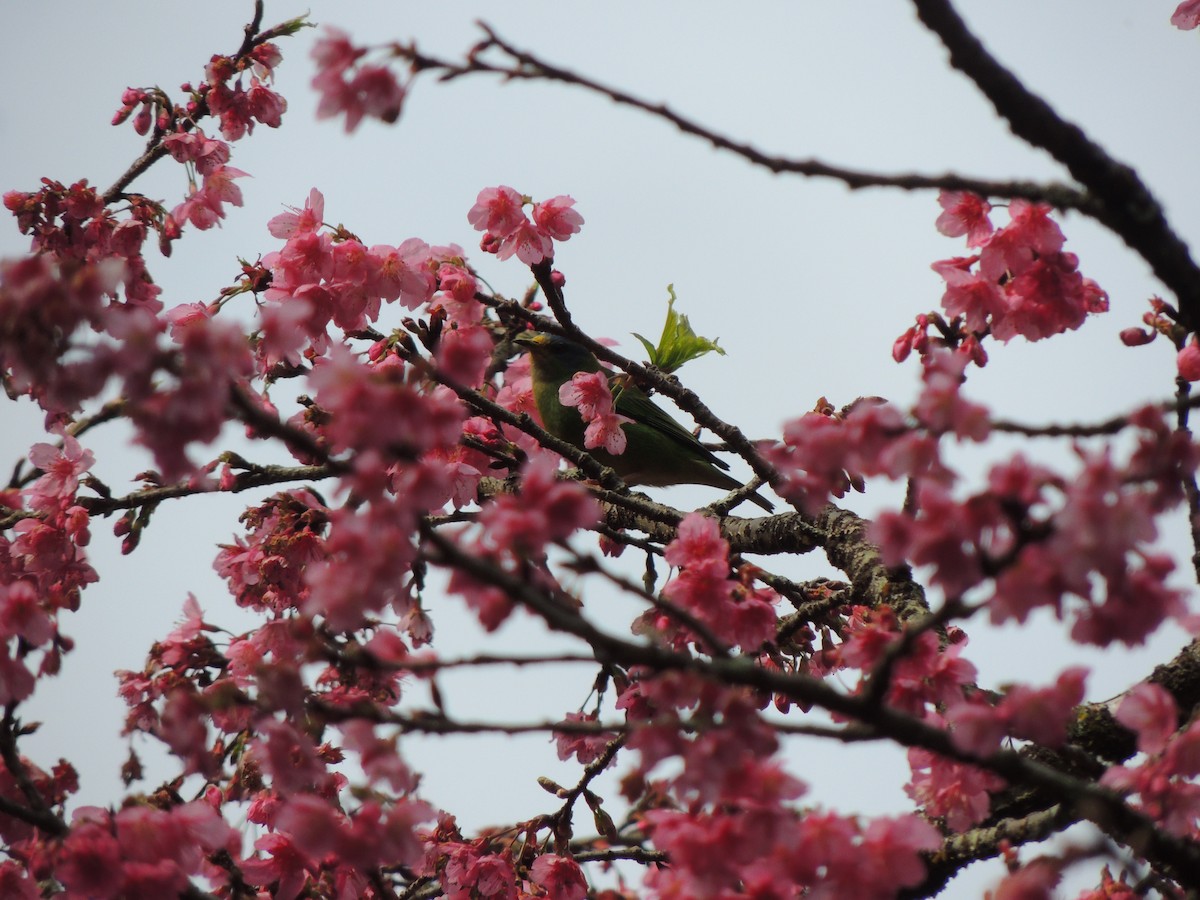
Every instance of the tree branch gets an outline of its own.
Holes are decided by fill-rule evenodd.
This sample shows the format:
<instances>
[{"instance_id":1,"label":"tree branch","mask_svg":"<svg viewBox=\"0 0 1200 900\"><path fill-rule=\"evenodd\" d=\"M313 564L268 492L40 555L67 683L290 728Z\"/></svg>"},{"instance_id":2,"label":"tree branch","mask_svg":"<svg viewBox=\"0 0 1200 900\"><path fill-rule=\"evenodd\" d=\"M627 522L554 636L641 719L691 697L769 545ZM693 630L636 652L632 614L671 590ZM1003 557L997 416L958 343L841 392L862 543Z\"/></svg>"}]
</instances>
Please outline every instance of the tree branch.
<instances>
[{"instance_id":1,"label":"tree branch","mask_svg":"<svg viewBox=\"0 0 1200 900\"><path fill-rule=\"evenodd\" d=\"M738 684L850 717L904 746L921 747L945 757L993 771L1011 784L1029 786L1064 805L1070 816L1087 819L1119 843L1134 846L1138 852L1186 883L1200 882L1200 845L1169 833L1108 788L1062 772L1010 750L1001 750L981 758L960 749L945 730L886 706L866 704L862 697L846 694L810 676L767 670L740 658L706 660L645 643L636 643L605 633L574 611L526 581L495 568L489 561L469 555L442 536L425 529L423 536L438 550L441 564L461 570L483 583L493 585L543 618L551 628L575 635L591 646L600 661L645 666L655 671L676 670L695 672L727 685Z\"/></svg>"},{"instance_id":2,"label":"tree branch","mask_svg":"<svg viewBox=\"0 0 1200 900\"><path fill-rule=\"evenodd\" d=\"M950 64L973 81L1018 138L1053 155L1087 191L1087 200L1077 208L1106 225L1149 264L1157 277L1176 295L1182 322L1192 331L1200 329L1200 269L1191 257L1187 246L1168 224L1163 208L1131 167L1114 159L1078 126L1066 120L995 59L965 25L948 0L913 0L919 18L941 41L949 52Z\"/></svg>"},{"instance_id":3,"label":"tree branch","mask_svg":"<svg viewBox=\"0 0 1200 900\"><path fill-rule=\"evenodd\" d=\"M1062 183L1041 183L1019 180L990 180L949 172L938 175L915 173L878 173L832 165L813 158L799 159L767 154L748 143L735 140L684 116L662 103L653 103L622 90L551 64L531 53L517 48L498 36L490 26L480 22L487 38L472 50L466 63L454 63L420 53L414 46L397 48L398 54L410 60L415 70L440 70L442 80L448 81L473 74L496 74L507 80L544 80L581 88L668 122L679 130L776 174L784 173L839 181L852 190L874 187L893 188L909 191L924 190L961 190L992 197L1021 198L1049 203L1060 209L1076 209L1094 216L1094 201L1078 189ZM495 48L511 59L516 65L494 64L480 58L489 48Z\"/></svg>"}]
</instances>

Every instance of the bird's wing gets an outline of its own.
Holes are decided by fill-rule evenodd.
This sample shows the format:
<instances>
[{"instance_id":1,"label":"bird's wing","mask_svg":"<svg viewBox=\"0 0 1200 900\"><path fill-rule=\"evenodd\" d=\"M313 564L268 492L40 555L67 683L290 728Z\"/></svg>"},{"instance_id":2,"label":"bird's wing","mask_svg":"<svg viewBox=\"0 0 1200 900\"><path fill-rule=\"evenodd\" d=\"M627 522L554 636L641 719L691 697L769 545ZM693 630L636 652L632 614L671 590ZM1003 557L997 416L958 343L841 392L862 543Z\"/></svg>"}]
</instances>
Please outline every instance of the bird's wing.
<instances>
[{"instance_id":1,"label":"bird's wing","mask_svg":"<svg viewBox=\"0 0 1200 900\"><path fill-rule=\"evenodd\" d=\"M657 405L640 389L631 385L625 385L620 391L615 404L617 412L670 438L720 469L725 470L729 469L729 465L702 445L697 438Z\"/></svg>"}]
</instances>

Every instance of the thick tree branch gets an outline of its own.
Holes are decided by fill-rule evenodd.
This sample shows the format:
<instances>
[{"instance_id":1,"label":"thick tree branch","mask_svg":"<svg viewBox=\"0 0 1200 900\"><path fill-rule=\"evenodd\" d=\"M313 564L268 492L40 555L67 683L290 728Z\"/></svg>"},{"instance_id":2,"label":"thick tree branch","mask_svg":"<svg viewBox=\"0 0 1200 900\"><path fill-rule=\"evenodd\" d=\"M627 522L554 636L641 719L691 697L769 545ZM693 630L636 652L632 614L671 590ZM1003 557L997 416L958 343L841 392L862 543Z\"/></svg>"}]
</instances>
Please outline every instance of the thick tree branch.
<instances>
[{"instance_id":1,"label":"thick tree branch","mask_svg":"<svg viewBox=\"0 0 1200 900\"><path fill-rule=\"evenodd\" d=\"M897 893L898 900L910 900L937 896L955 874L971 864L1000 855L1007 846L1016 846L1044 840L1074 823L1076 819L1065 814L1063 806L1056 805L1048 810L1037 812L1021 818L1005 819L989 827L975 828L963 833L947 837L941 849L930 856L926 862L926 878L922 883Z\"/></svg>"},{"instance_id":2,"label":"thick tree branch","mask_svg":"<svg viewBox=\"0 0 1200 900\"><path fill-rule=\"evenodd\" d=\"M938 36L949 52L951 65L971 79L1009 125L1013 133L1031 145L1046 150L1086 188L1088 200L1077 208L1102 222L1148 262L1158 278L1176 295L1182 322L1191 330L1200 329L1200 268L1191 257L1188 247L1168 224L1163 208L1131 167L1113 158L1078 126L1060 117L1055 110L994 58L968 28L948 0L913 0L919 19Z\"/></svg>"}]
</instances>

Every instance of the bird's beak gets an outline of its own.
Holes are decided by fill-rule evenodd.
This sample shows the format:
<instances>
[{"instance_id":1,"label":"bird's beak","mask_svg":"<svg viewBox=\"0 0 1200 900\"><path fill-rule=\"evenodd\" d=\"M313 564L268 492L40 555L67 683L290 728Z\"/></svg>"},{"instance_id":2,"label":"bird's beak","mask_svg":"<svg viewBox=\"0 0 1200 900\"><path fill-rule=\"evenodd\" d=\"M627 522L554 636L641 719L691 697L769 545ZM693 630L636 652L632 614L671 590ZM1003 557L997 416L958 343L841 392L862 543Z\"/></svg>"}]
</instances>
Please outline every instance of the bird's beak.
<instances>
[{"instance_id":1,"label":"bird's beak","mask_svg":"<svg viewBox=\"0 0 1200 900\"><path fill-rule=\"evenodd\" d=\"M547 343L549 339L547 335L543 333L530 331L524 331L512 339L514 343L526 345L531 348L537 346L541 346Z\"/></svg>"}]
</instances>

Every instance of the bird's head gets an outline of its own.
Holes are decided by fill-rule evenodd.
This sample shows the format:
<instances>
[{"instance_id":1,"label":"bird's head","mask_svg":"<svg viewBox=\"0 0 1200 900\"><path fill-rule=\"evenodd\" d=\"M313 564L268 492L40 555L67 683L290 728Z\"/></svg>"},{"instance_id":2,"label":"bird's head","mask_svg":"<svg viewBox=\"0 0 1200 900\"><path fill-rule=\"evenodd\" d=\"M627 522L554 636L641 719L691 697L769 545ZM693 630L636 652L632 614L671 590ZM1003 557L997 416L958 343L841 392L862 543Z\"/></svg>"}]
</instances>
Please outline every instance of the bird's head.
<instances>
[{"instance_id":1,"label":"bird's head","mask_svg":"<svg viewBox=\"0 0 1200 900\"><path fill-rule=\"evenodd\" d=\"M594 356L584 347L564 337L543 332L526 331L514 338L514 342L528 349L536 367L548 373L563 372L568 379L571 374L582 371L587 372L599 371L600 367Z\"/></svg>"}]
</instances>

